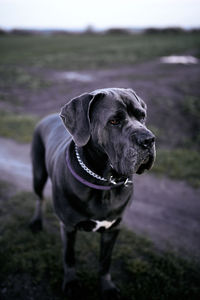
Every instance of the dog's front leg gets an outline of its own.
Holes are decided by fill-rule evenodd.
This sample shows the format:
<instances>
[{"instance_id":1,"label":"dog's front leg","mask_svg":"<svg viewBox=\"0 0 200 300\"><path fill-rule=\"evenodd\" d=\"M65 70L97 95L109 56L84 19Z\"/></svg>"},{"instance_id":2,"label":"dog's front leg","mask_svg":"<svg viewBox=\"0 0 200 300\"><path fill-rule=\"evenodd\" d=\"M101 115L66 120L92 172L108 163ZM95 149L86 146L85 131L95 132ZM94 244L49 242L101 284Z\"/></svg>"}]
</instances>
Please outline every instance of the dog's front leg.
<instances>
[{"instance_id":1,"label":"dog's front leg","mask_svg":"<svg viewBox=\"0 0 200 300\"><path fill-rule=\"evenodd\" d=\"M76 230L68 232L65 226L62 222L60 223L61 229L61 236L63 244L63 255L64 273L64 277L63 284L62 289L63 287L63 292L67 295L69 299L74 299L74 298L79 296L80 289L78 281L76 276L75 265L75 251L74 251L76 235Z\"/></svg>"},{"instance_id":2,"label":"dog's front leg","mask_svg":"<svg viewBox=\"0 0 200 300\"><path fill-rule=\"evenodd\" d=\"M102 300L106 300L119 299L119 291L114 284L111 279L111 276L109 271L110 269L112 251L117 237L119 233L119 229L115 229L115 230L106 231L101 234L101 239L100 260L100 286L101 290Z\"/></svg>"}]
</instances>

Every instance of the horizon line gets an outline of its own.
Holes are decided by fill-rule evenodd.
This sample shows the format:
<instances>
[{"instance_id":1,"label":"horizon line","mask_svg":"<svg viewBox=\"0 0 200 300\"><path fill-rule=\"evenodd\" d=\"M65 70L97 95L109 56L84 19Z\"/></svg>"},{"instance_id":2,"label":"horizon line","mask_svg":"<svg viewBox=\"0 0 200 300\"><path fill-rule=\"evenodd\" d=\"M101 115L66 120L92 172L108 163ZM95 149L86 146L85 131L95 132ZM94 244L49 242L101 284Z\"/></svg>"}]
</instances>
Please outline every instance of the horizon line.
<instances>
[{"instance_id":1,"label":"horizon line","mask_svg":"<svg viewBox=\"0 0 200 300\"><path fill-rule=\"evenodd\" d=\"M177 28L185 30L198 29L200 28L200 25L192 26L187 26L169 25L163 26L165 25L159 26L160 25L136 26L129 26L125 27L121 26L115 26L101 27L97 27L90 25L83 27L75 28L77 27L53 27L47 26L49 27L44 26L40 27L22 26L1 26L0 24L0 29L5 31L20 30L39 31L55 31L82 32L91 30L92 31L97 32L106 31L112 29L131 30L143 30L151 28L159 29L172 28Z\"/></svg>"}]
</instances>

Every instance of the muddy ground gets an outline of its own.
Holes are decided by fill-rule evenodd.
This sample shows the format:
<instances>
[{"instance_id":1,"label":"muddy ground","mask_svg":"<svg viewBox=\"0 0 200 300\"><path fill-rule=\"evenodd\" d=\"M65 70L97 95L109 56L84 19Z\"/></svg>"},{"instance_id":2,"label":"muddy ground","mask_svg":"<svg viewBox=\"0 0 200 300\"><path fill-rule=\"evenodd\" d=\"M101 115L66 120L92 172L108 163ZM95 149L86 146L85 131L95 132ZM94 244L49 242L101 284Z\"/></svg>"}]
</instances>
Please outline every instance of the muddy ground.
<instances>
[{"instance_id":1,"label":"muddy ground","mask_svg":"<svg viewBox=\"0 0 200 300\"><path fill-rule=\"evenodd\" d=\"M165 137L157 142L157 147L174 147L180 144L191 132L190 122L185 122L184 115L180 113L179 104L187 96L200 97L199 83L200 73L199 64L191 65L170 65L161 64L159 59L129 67L115 69L92 71L87 70L76 72L72 70L58 71L33 68L27 70L36 77L38 73L50 84L45 88L35 90L25 89L15 86L9 91L10 98L18 100L14 101L1 102L0 109L34 115L41 117L52 112L59 112L61 106L73 97L87 91L105 87L131 87L145 100L148 106L149 123L158 129L162 128L165 132ZM200 190L189 186L185 181L170 180L164 176L160 178L154 176L152 172L144 175L135 176L135 193L133 205L127 210L124 223L135 232L145 235L155 242L158 248L175 250L183 256L200 258L200 239L199 235L200 225L199 213L200 209ZM19 144L11 140L1 138L0 159L0 179L13 182L19 189L31 189L31 169L29 157L29 145ZM47 194L50 194L50 185L47 189ZM172 106L172 102L177 104Z\"/></svg>"}]
</instances>

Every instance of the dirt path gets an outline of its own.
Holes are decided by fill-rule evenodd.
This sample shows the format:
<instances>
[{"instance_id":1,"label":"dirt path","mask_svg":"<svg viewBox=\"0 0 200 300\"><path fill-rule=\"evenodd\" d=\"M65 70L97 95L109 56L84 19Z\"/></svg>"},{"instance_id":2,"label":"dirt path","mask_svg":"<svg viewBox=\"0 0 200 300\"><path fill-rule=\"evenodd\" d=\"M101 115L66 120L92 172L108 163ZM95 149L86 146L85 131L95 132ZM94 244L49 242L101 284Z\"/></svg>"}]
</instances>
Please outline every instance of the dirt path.
<instances>
[{"instance_id":1,"label":"dirt path","mask_svg":"<svg viewBox=\"0 0 200 300\"><path fill-rule=\"evenodd\" d=\"M160 249L172 249L178 251L181 255L200 258L200 235L199 237L200 221L199 215L200 207L200 190L194 189L187 185L185 182L173 181L166 178L157 178L151 173L135 177L135 194L133 203L126 213L124 222L129 228L138 233L149 237ZM15 184L18 189L26 190L30 191L32 189L31 178L32 178L31 171L30 156L29 158L30 149L29 145L20 144L8 139L0 138L0 179L10 182ZM46 189L46 194L51 194L51 188L49 182Z\"/></svg>"}]
</instances>

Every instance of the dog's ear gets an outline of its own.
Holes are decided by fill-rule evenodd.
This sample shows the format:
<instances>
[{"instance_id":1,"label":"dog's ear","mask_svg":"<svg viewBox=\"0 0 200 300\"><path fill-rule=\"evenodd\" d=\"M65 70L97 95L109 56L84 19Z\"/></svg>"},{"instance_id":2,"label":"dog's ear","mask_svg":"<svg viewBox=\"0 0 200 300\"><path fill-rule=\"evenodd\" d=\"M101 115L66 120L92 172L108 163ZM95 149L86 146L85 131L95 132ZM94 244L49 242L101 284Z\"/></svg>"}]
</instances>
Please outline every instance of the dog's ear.
<instances>
[{"instance_id":1,"label":"dog's ear","mask_svg":"<svg viewBox=\"0 0 200 300\"><path fill-rule=\"evenodd\" d=\"M65 126L72 136L75 143L80 147L86 145L90 138L90 128L89 111L90 105L94 97L94 95L86 93L84 94L83 94L78 97L74 98L68 103L63 106L61 110L60 116L62 119Z\"/></svg>"}]
</instances>

